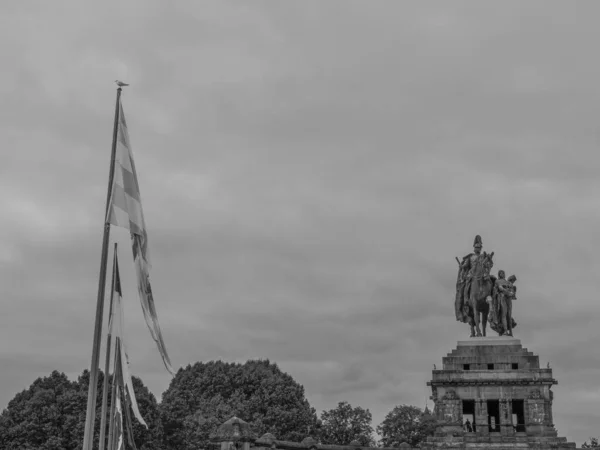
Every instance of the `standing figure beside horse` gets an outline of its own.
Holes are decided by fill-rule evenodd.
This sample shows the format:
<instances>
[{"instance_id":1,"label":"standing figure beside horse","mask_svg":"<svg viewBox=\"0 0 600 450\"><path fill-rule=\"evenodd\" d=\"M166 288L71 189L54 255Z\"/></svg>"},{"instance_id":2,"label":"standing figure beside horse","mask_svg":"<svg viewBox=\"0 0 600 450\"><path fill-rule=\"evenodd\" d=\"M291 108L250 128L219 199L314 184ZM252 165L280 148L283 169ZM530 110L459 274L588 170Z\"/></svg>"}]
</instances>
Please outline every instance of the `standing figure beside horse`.
<instances>
[{"instance_id":1,"label":"standing figure beside horse","mask_svg":"<svg viewBox=\"0 0 600 450\"><path fill-rule=\"evenodd\" d=\"M513 274L507 281L504 277L504 271L499 271L498 279L490 274L493 264L494 252L488 254L482 251L482 241L481 236L477 235L474 241L474 251L462 258L462 262L456 258L459 265L456 287L455 304L455 310L456 320L464 323L468 323L471 329L471 337L486 336L487 323L489 318L491 328L501 334L512 334L512 329L517 325L512 318L512 302L515 298L516 287L514 285L516 278ZM482 326L483 332L480 328L480 322Z\"/></svg>"},{"instance_id":2,"label":"standing figure beside horse","mask_svg":"<svg viewBox=\"0 0 600 450\"><path fill-rule=\"evenodd\" d=\"M512 301L516 299L516 287L514 284L517 280L515 275L511 275L508 279L505 279L505 272L501 269L498 273L498 278L495 285L493 296L492 307L489 319L490 323L490 327L500 335L512 336L512 329L517 326L512 315Z\"/></svg>"}]
</instances>

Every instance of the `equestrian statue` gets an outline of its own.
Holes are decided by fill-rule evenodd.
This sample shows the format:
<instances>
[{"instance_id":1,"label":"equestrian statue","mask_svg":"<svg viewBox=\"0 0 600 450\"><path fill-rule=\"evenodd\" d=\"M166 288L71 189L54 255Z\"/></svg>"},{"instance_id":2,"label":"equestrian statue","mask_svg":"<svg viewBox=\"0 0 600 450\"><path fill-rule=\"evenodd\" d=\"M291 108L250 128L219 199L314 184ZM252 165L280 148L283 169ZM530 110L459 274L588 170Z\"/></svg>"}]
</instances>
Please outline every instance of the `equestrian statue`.
<instances>
[{"instance_id":1,"label":"equestrian statue","mask_svg":"<svg viewBox=\"0 0 600 450\"><path fill-rule=\"evenodd\" d=\"M504 271L500 270L497 277L490 274L493 264L494 252L490 253L482 252L482 241L481 236L477 235L473 243L474 251L463 257L462 261L456 258L459 265L456 285L455 306L456 320L464 323L468 323L471 329L471 337L479 337L486 336L487 323L490 322L490 327L500 335L512 335L512 329L517 325L512 316L512 301L516 299L516 287L514 283L517 277L513 275L506 281Z\"/></svg>"}]
</instances>

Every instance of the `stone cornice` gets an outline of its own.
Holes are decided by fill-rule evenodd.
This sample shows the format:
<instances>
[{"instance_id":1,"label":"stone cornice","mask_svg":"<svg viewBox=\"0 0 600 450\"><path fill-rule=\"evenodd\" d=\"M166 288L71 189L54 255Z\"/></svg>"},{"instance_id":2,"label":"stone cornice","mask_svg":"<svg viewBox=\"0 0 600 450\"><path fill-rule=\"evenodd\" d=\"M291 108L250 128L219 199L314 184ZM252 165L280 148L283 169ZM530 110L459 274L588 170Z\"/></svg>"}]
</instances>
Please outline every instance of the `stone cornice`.
<instances>
[{"instance_id":1,"label":"stone cornice","mask_svg":"<svg viewBox=\"0 0 600 450\"><path fill-rule=\"evenodd\" d=\"M427 386L437 387L450 386L471 386L494 385L494 386L503 385L515 386L524 385L530 386L535 385L555 385L559 383L554 379L470 379L468 380L445 380L431 381L427 382Z\"/></svg>"}]
</instances>

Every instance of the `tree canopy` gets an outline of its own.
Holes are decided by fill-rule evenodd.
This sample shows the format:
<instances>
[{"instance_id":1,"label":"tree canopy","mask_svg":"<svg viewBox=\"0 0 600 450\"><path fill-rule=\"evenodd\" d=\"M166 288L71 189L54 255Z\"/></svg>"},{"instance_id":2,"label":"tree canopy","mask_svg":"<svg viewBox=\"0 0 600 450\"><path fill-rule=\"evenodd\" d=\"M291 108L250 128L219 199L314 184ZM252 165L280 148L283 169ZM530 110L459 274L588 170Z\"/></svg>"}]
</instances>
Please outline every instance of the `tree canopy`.
<instances>
[{"instance_id":1,"label":"tree canopy","mask_svg":"<svg viewBox=\"0 0 600 450\"><path fill-rule=\"evenodd\" d=\"M87 397L80 395L78 383L69 381L65 374L54 371L48 377L38 378L31 386L14 397L0 416L0 447L8 450L27 449L41 449L45 450L64 449L76 449L83 439L83 429L79 416L83 408L85 414Z\"/></svg>"},{"instance_id":2,"label":"tree canopy","mask_svg":"<svg viewBox=\"0 0 600 450\"><path fill-rule=\"evenodd\" d=\"M283 440L300 441L316 428L317 422L316 413L305 397L304 388L289 375L281 371L277 365L266 360L250 360L243 364L214 361L206 363L199 362L181 369L173 379L163 397L160 407L166 445L177 450L190 450L206 446L210 433L214 432L220 424L235 415L249 423L258 436L268 432Z\"/></svg>"},{"instance_id":3,"label":"tree canopy","mask_svg":"<svg viewBox=\"0 0 600 450\"><path fill-rule=\"evenodd\" d=\"M307 436L315 437L323 444L348 445L357 440L361 447L375 446L370 410L341 401L335 408L322 411L320 421L306 398L303 386L269 360L250 360L243 364L218 361L203 363L199 362L180 369L163 395L162 403L158 405L156 399L139 378L133 377L133 384L140 411L150 429L145 428L133 418L133 431L135 444L139 450L189 450L208 447L209 437L219 426L235 415L248 422L258 437L270 432L280 440L300 442ZM36 379L29 388L17 394L0 415L0 448L10 450L80 450L83 439L89 380L89 373L87 369L73 382L65 374L54 370L49 376ZM431 415L414 406L399 405L389 412L377 429L381 437L379 444L386 447L397 447L404 441L415 447L435 431L436 421ZM94 445L98 445L103 376L100 371L98 381ZM598 441L593 437L583 448L598 448Z\"/></svg>"},{"instance_id":4,"label":"tree canopy","mask_svg":"<svg viewBox=\"0 0 600 450\"><path fill-rule=\"evenodd\" d=\"M393 408L386 416L383 422L376 428L381 437L380 443L385 447L398 447L402 442L406 442L415 448L429 436L433 435L436 427L436 419L416 406L404 405L400 405Z\"/></svg>"},{"instance_id":5,"label":"tree canopy","mask_svg":"<svg viewBox=\"0 0 600 450\"><path fill-rule=\"evenodd\" d=\"M337 407L327 411L323 411L321 415L321 425L319 435L322 444L327 444L348 445L353 441L358 441L361 446L374 446L375 442L373 438L372 416L369 410L358 407L353 408L348 402L339 402Z\"/></svg>"},{"instance_id":6,"label":"tree canopy","mask_svg":"<svg viewBox=\"0 0 600 450\"><path fill-rule=\"evenodd\" d=\"M30 387L15 396L0 416L0 448L8 450L75 450L81 448L83 440L89 381L89 371L85 370L77 381L70 381L65 374L54 371L47 377L41 377L35 380ZM158 406L156 400L139 378L133 377L134 389L142 415L149 426L149 431L134 421L134 440L139 449L153 450L159 448L161 427L159 423ZM97 445L99 436L103 373L99 373L98 381L95 438L95 445Z\"/></svg>"},{"instance_id":7,"label":"tree canopy","mask_svg":"<svg viewBox=\"0 0 600 450\"><path fill-rule=\"evenodd\" d=\"M586 440L582 446L582 448L600 448L599 438L597 438L591 437L589 444Z\"/></svg>"}]
</instances>

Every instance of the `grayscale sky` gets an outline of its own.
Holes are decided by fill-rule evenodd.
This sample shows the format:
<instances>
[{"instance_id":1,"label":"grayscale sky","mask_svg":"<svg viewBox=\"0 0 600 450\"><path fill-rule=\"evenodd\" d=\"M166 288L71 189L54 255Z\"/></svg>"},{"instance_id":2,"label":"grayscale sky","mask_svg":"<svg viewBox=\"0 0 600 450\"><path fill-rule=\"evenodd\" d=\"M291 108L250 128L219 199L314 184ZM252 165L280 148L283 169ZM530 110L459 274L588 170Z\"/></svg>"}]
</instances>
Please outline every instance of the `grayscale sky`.
<instances>
[{"instance_id":1,"label":"grayscale sky","mask_svg":"<svg viewBox=\"0 0 600 450\"><path fill-rule=\"evenodd\" d=\"M136 1L4 2L0 7L0 44L1 226L0 407L36 378L56 369L74 377L89 367L112 130L116 78L132 83L122 96L137 167L153 259L152 279L161 325L175 366L217 359L269 358L305 386L308 399L319 412L343 401L372 410L375 427L396 404L426 405L431 370L469 331L453 317L456 258L470 252L475 234L483 237L484 250L496 252L494 268L518 275L519 297L514 306L516 334L544 365L549 361L560 384L555 387L554 418L559 434L580 443L598 433L600 420L599 284L600 262L593 254L600 246L600 64L598 56L600 3L591 1L296 1ZM127 338L132 368L160 399L170 380L145 326L137 296L127 230L112 229L119 244L125 298Z\"/></svg>"}]
</instances>

